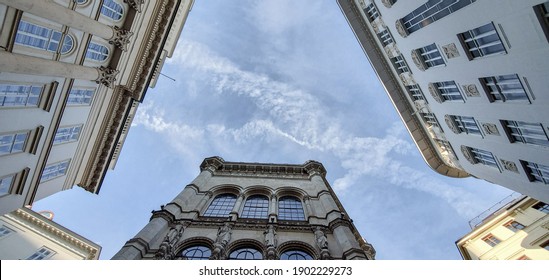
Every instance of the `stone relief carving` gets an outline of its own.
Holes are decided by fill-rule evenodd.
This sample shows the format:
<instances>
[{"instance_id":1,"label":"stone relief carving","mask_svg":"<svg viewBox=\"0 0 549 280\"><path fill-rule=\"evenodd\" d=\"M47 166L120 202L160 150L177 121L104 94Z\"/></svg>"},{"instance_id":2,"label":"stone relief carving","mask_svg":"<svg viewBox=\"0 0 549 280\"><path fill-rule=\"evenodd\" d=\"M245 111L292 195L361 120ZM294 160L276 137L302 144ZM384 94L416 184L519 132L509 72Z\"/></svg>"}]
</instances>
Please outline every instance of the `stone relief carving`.
<instances>
[{"instance_id":1,"label":"stone relief carving","mask_svg":"<svg viewBox=\"0 0 549 280\"><path fill-rule=\"evenodd\" d=\"M383 0L381 1L384 6L388 8L391 8L393 4L393 0Z\"/></svg>"},{"instance_id":2,"label":"stone relief carving","mask_svg":"<svg viewBox=\"0 0 549 280\"><path fill-rule=\"evenodd\" d=\"M366 8L366 4L365 4L364 0L359 0L359 3L362 9Z\"/></svg>"},{"instance_id":3,"label":"stone relief carving","mask_svg":"<svg viewBox=\"0 0 549 280\"><path fill-rule=\"evenodd\" d=\"M276 233L275 229L273 225L269 225L267 229L264 233L265 237L265 245L267 248L276 247L277 243L276 237Z\"/></svg>"},{"instance_id":4,"label":"stone relief carving","mask_svg":"<svg viewBox=\"0 0 549 280\"><path fill-rule=\"evenodd\" d=\"M416 49L411 51L411 56L414 63L421 71L425 71L427 68L420 53L419 54L419 50Z\"/></svg>"},{"instance_id":5,"label":"stone relief carving","mask_svg":"<svg viewBox=\"0 0 549 280\"><path fill-rule=\"evenodd\" d=\"M442 46L443 51L448 59L454 58L460 56L459 52L455 44L453 43L450 44Z\"/></svg>"},{"instance_id":6,"label":"stone relief carving","mask_svg":"<svg viewBox=\"0 0 549 280\"><path fill-rule=\"evenodd\" d=\"M472 164L476 164L477 162L473 155L472 154L469 148L463 145L461 145L461 151L462 153L468 161Z\"/></svg>"},{"instance_id":7,"label":"stone relief carving","mask_svg":"<svg viewBox=\"0 0 549 280\"><path fill-rule=\"evenodd\" d=\"M144 4L144 0L124 0L124 3L128 3L127 4L138 12L141 13L142 11L142 4Z\"/></svg>"},{"instance_id":8,"label":"stone relief carving","mask_svg":"<svg viewBox=\"0 0 549 280\"><path fill-rule=\"evenodd\" d=\"M457 125L453 119L450 115L445 115L445 117L444 118L447 125L452 131L453 132L457 134L461 133Z\"/></svg>"},{"instance_id":9,"label":"stone relief carving","mask_svg":"<svg viewBox=\"0 0 549 280\"><path fill-rule=\"evenodd\" d=\"M408 36L409 35L404 26L402 21L401 20L397 20L395 23L396 28L399 34L404 38Z\"/></svg>"},{"instance_id":10,"label":"stone relief carving","mask_svg":"<svg viewBox=\"0 0 549 280\"><path fill-rule=\"evenodd\" d=\"M433 83L429 83L428 86L428 90L431 95L438 103L442 103L442 97L441 97L437 88Z\"/></svg>"},{"instance_id":11,"label":"stone relief carving","mask_svg":"<svg viewBox=\"0 0 549 280\"><path fill-rule=\"evenodd\" d=\"M518 169L515 163L514 162L501 159L500 160L500 161L505 169L516 173L519 173Z\"/></svg>"},{"instance_id":12,"label":"stone relief carving","mask_svg":"<svg viewBox=\"0 0 549 280\"><path fill-rule=\"evenodd\" d=\"M213 247L214 247L210 259L222 259L225 249L231 238L232 233L232 229L229 223L225 223L223 226L218 229L217 237Z\"/></svg>"},{"instance_id":13,"label":"stone relief carving","mask_svg":"<svg viewBox=\"0 0 549 280\"><path fill-rule=\"evenodd\" d=\"M463 85L462 88L468 97L479 97L480 95L480 93L477 88L475 84L470 84L468 85Z\"/></svg>"},{"instance_id":14,"label":"stone relief carving","mask_svg":"<svg viewBox=\"0 0 549 280\"><path fill-rule=\"evenodd\" d=\"M500 135L499 131L497 128L496 124L488 123L482 123L481 125L486 134L491 135Z\"/></svg>"},{"instance_id":15,"label":"stone relief carving","mask_svg":"<svg viewBox=\"0 0 549 280\"><path fill-rule=\"evenodd\" d=\"M99 77L96 79L96 83L105 85L106 86L110 88L114 87L114 82L116 81L116 77L119 72L118 70L108 67L100 66L99 68L95 68L97 69L99 73Z\"/></svg>"},{"instance_id":16,"label":"stone relief carving","mask_svg":"<svg viewBox=\"0 0 549 280\"><path fill-rule=\"evenodd\" d=\"M330 256L328 248L328 243L327 238L324 232L321 228L317 226L314 230L315 240L317 246L320 250L320 258L324 260L326 259L330 259Z\"/></svg>"},{"instance_id":17,"label":"stone relief carving","mask_svg":"<svg viewBox=\"0 0 549 280\"><path fill-rule=\"evenodd\" d=\"M127 46L130 42L130 37L134 34L131 31L120 28L118 26L114 26L113 29L114 34L112 38L109 39L109 43L119 48L124 51L127 51Z\"/></svg>"},{"instance_id":18,"label":"stone relief carving","mask_svg":"<svg viewBox=\"0 0 549 280\"><path fill-rule=\"evenodd\" d=\"M366 243L366 247L365 252L369 260L374 260L375 258L376 252L374 248L370 243Z\"/></svg>"},{"instance_id":19,"label":"stone relief carving","mask_svg":"<svg viewBox=\"0 0 549 280\"><path fill-rule=\"evenodd\" d=\"M161 260L170 260L175 258L174 252L174 248L177 242L179 241L183 234L184 226L179 224L174 227L171 227L168 232L164 239L160 245L159 248L154 257L154 259Z\"/></svg>"}]
</instances>

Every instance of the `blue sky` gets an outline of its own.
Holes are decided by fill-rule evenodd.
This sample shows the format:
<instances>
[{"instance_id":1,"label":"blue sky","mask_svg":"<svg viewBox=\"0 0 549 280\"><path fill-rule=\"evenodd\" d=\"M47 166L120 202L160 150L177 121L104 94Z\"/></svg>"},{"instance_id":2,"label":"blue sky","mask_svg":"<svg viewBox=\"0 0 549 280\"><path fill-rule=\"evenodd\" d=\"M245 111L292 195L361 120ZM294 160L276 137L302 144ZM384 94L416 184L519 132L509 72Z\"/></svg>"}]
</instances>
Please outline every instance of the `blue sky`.
<instances>
[{"instance_id":1,"label":"blue sky","mask_svg":"<svg viewBox=\"0 0 549 280\"><path fill-rule=\"evenodd\" d=\"M327 178L363 237L375 247L378 259L461 259L454 242L469 231L468 221L512 192L504 188L478 179L452 179L437 174L426 165L378 80L335 1L197 1L190 14L173 57L163 68L162 73L177 80L161 77L156 87L148 91L131 128L115 170L108 172L99 195L92 195L77 187L34 203L33 210L52 210L55 214L55 221L103 246L101 259L109 259L148 222L152 211L167 203L198 175L200 162L207 156L220 156L229 161L301 164L310 159L321 161L328 171Z\"/></svg>"}]
</instances>

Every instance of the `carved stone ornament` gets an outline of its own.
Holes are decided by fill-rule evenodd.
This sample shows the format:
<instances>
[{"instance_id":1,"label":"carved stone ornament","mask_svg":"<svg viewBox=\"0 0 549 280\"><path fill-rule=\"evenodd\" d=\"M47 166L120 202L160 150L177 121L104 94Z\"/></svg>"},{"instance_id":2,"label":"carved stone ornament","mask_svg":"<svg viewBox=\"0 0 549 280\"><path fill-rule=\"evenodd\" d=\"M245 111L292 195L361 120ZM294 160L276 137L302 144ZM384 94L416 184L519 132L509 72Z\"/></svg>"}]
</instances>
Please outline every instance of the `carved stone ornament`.
<instances>
[{"instance_id":1,"label":"carved stone ornament","mask_svg":"<svg viewBox=\"0 0 549 280\"><path fill-rule=\"evenodd\" d=\"M468 97L479 97L480 95L480 93L477 88L475 84L471 84L467 85L463 85L462 87L465 93Z\"/></svg>"},{"instance_id":2,"label":"carved stone ornament","mask_svg":"<svg viewBox=\"0 0 549 280\"><path fill-rule=\"evenodd\" d=\"M462 153L468 161L472 164L476 164L477 162L470 150L467 146L461 145L461 151Z\"/></svg>"},{"instance_id":3,"label":"carved stone ornament","mask_svg":"<svg viewBox=\"0 0 549 280\"><path fill-rule=\"evenodd\" d=\"M95 68L99 71L99 76L95 83L106 85L105 86L112 88L116 79L116 77L119 72L118 70L113 69L109 67L100 66L99 68Z\"/></svg>"},{"instance_id":4,"label":"carved stone ornament","mask_svg":"<svg viewBox=\"0 0 549 280\"><path fill-rule=\"evenodd\" d=\"M369 260L373 260L375 259L376 251L373 246L369 243L366 243L365 248L366 246L365 252Z\"/></svg>"},{"instance_id":5,"label":"carved stone ornament","mask_svg":"<svg viewBox=\"0 0 549 280\"><path fill-rule=\"evenodd\" d=\"M398 32L403 38L407 37L409 34L405 28L403 24L402 19L401 21L400 19L396 21L395 25Z\"/></svg>"},{"instance_id":6,"label":"carved stone ornament","mask_svg":"<svg viewBox=\"0 0 549 280\"><path fill-rule=\"evenodd\" d=\"M454 58L460 56L459 52L455 44L453 43L450 44L442 46L443 51L448 59Z\"/></svg>"},{"instance_id":7,"label":"carved stone ornament","mask_svg":"<svg viewBox=\"0 0 549 280\"><path fill-rule=\"evenodd\" d=\"M276 232L274 227L273 225L269 225L267 229L264 233L265 237L265 246L268 248L273 248L277 246Z\"/></svg>"},{"instance_id":8,"label":"carved stone ornament","mask_svg":"<svg viewBox=\"0 0 549 280\"><path fill-rule=\"evenodd\" d=\"M388 8L391 8L393 4L394 0L383 0L381 1L384 6Z\"/></svg>"},{"instance_id":9,"label":"carved stone ornament","mask_svg":"<svg viewBox=\"0 0 549 280\"><path fill-rule=\"evenodd\" d=\"M378 34L376 33L380 33L380 25L377 21L373 21L372 23L371 21L372 28L373 28L375 33Z\"/></svg>"},{"instance_id":10,"label":"carved stone ornament","mask_svg":"<svg viewBox=\"0 0 549 280\"><path fill-rule=\"evenodd\" d=\"M419 50L416 49L411 51L411 56L414 63L421 71L425 71L427 69L427 65L424 62Z\"/></svg>"},{"instance_id":11,"label":"carved stone ornament","mask_svg":"<svg viewBox=\"0 0 549 280\"><path fill-rule=\"evenodd\" d=\"M232 233L232 229L229 223L225 223L222 227L220 227L218 231L216 240L213 247L214 247L212 253L210 257L210 259L217 260L222 259L227 245L230 241Z\"/></svg>"},{"instance_id":12,"label":"carved stone ornament","mask_svg":"<svg viewBox=\"0 0 549 280\"><path fill-rule=\"evenodd\" d=\"M439 92L437 87L432 83L429 83L428 86L428 90L431 95L438 103L442 103L443 101L441 96Z\"/></svg>"},{"instance_id":13,"label":"carved stone ornament","mask_svg":"<svg viewBox=\"0 0 549 280\"><path fill-rule=\"evenodd\" d=\"M497 128L496 124L488 123L482 123L481 125L486 134L491 135L500 135L498 128Z\"/></svg>"},{"instance_id":14,"label":"carved stone ornament","mask_svg":"<svg viewBox=\"0 0 549 280\"><path fill-rule=\"evenodd\" d=\"M514 162L501 159L500 160L500 161L505 169L516 173L519 173L518 169L515 163Z\"/></svg>"},{"instance_id":15,"label":"carved stone ornament","mask_svg":"<svg viewBox=\"0 0 549 280\"><path fill-rule=\"evenodd\" d=\"M459 128L453 119L450 115L445 115L445 117L444 118L447 125L452 131L453 132L457 134L461 133L461 130L460 132Z\"/></svg>"},{"instance_id":16,"label":"carved stone ornament","mask_svg":"<svg viewBox=\"0 0 549 280\"><path fill-rule=\"evenodd\" d=\"M127 51L127 46L130 42L130 38L133 34L133 32L123 29L119 28L118 26L114 26L113 29L114 33L113 38L109 39L109 43L119 48L124 51Z\"/></svg>"},{"instance_id":17,"label":"carved stone ornament","mask_svg":"<svg viewBox=\"0 0 549 280\"><path fill-rule=\"evenodd\" d=\"M128 3L127 4L138 12L141 13L142 11L142 5L144 4L144 0L124 0L124 3Z\"/></svg>"}]
</instances>

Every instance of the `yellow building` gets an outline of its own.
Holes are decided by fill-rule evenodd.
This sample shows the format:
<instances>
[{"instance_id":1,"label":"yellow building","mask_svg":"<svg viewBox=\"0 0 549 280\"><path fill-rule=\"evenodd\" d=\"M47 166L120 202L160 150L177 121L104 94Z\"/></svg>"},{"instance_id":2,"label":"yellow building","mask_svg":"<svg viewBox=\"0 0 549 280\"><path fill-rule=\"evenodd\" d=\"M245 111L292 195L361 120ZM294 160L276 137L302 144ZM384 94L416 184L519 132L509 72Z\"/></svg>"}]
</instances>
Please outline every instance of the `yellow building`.
<instances>
[{"instance_id":1,"label":"yellow building","mask_svg":"<svg viewBox=\"0 0 549 280\"><path fill-rule=\"evenodd\" d=\"M93 193L98 193L107 170L114 167L134 115L148 88L154 86L166 57L171 56L194 0L0 0L0 214L4 214L60 191L71 189L75 184Z\"/></svg>"},{"instance_id":2,"label":"yellow building","mask_svg":"<svg viewBox=\"0 0 549 280\"><path fill-rule=\"evenodd\" d=\"M489 210L475 219L471 221L472 231L457 241L456 244L464 260L549 260L549 204L526 196L522 196L511 201L495 211Z\"/></svg>"},{"instance_id":3,"label":"yellow building","mask_svg":"<svg viewBox=\"0 0 549 280\"><path fill-rule=\"evenodd\" d=\"M5 260L18 260L16 259L28 260L98 260L102 248L97 244L62 226L53 221L53 213L46 211L38 213L26 208L21 208L0 217L0 259Z\"/></svg>"}]
</instances>

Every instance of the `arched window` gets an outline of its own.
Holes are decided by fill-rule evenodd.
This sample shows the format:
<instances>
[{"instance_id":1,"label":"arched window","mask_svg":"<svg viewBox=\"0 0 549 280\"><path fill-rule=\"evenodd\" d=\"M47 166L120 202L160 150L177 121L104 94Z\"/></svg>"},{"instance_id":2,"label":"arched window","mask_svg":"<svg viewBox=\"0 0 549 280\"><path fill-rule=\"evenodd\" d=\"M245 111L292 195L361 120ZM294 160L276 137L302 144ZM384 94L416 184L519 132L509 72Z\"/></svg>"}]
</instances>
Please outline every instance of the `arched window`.
<instances>
[{"instance_id":1,"label":"arched window","mask_svg":"<svg viewBox=\"0 0 549 280\"><path fill-rule=\"evenodd\" d=\"M51 52L59 52L62 54L66 54L72 50L74 45L74 38L70 35L63 35L63 33L59 31L32 23L21 20L18 25L18 29L14 43Z\"/></svg>"},{"instance_id":2,"label":"arched window","mask_svg":"<svg viewBox=\"0 0 549 280\"><path fill-rule=\"evenodd\" d=\"M283 252L280 257L281 260L313 260L313 257L309 254L303 251L299 250L288 250L284 252Z\"/></svg>"},{"instance_id":3,"label":"arched window","mask_svg":"<svg viewBox=\"0 0 549 280\"><path fill-rule=\"evenodd\" d=\"M123 15L123 7L115 1L113 0L104 0L101 10L101 14L102 14L116 21L117 21L121 19Z\"/></svg>"},{"instance_id":4,"label":"arched window","mask_svg":"<svg viewBox=\"0 0 549 280\"><path fill-rule=\"evenodd\" d=\"M267 219L268 215L269 201L267 197L262 195L253 195L247 199L243 209L241 217L244 218L248 218Z\"/></svg>"},{"instance_id":5,"label":"arched window","mask_svg":"<svg viewBox=\"0 0 549 280\"><path fill-rule=\"evenodd\" d=\"M286 196L279 199L278 208L279 209L278 218L281 220L305 220L305 217L302 204L300 200L294 197L290 196Z\"/></svg>"},{"instance_id":6,"label":"arched window","mask_svg":"<svg viewBox=\"0 0 549 280\"><path fill-rule=\"evenodd\" d=\"M216 196L204 214L204 216L219 217L228 217L230 212L232 211L236 201L236 195L230 194L222 194L217 196Z\"/></svg>"},{"instance_id":7,"label":"arched window","mask_svg":"<svg viewBox=\"0 0 549 280\"><path fill-rule=\"evenodd\" d=\"M241 248L231 252L229 256L229 259L234 260L260 260L263 258L261 252L253 248Z\"/></svg>"},{"instance_id":8,"label":"arched window","mask_svg":"<svg viewBox=\"0 0 549 280\"><path fill-rule=\"evenodd\" d=\"M86 58L88 58L95 61L101 62L105 61L108 57L109 53L109 49L105 46L97 43L90 42L86 53Z\"/></svg>"},{"instance_id":9,"label":"arched window","mask_svg":"<svg viewBox=\"0 0 549 280\"><path fill-rule=\"evenodd\" d=\"M200 245L196 245L194 246L188 247L181 252L181 257L186 260L208 260L211 255L211 251L208 247Z\"/></svg>"}]
</instances>

